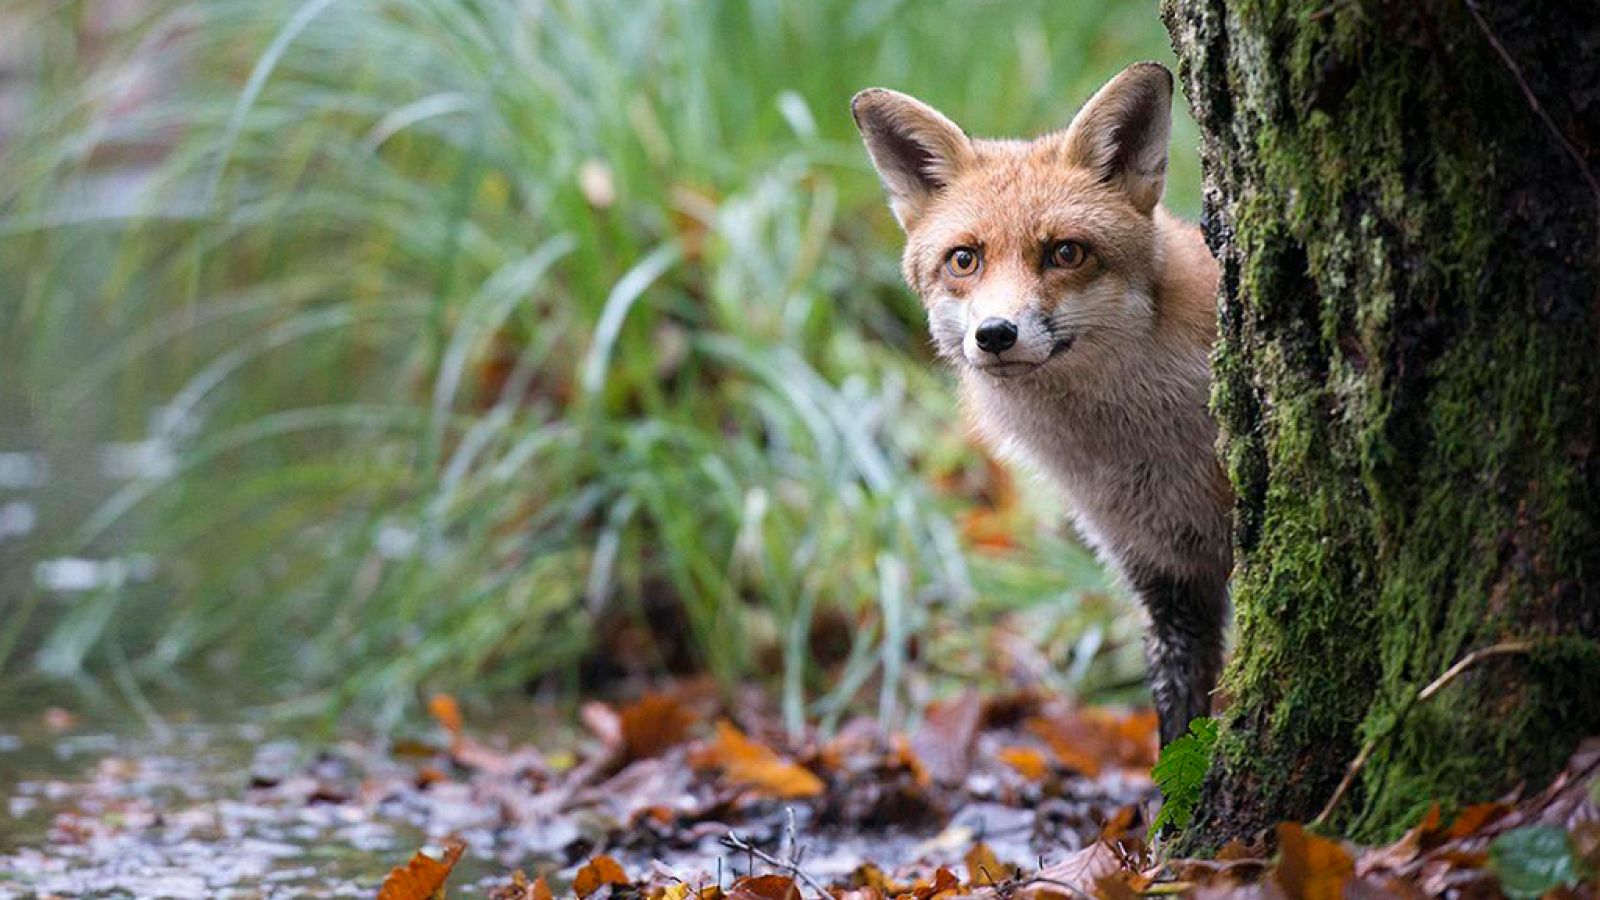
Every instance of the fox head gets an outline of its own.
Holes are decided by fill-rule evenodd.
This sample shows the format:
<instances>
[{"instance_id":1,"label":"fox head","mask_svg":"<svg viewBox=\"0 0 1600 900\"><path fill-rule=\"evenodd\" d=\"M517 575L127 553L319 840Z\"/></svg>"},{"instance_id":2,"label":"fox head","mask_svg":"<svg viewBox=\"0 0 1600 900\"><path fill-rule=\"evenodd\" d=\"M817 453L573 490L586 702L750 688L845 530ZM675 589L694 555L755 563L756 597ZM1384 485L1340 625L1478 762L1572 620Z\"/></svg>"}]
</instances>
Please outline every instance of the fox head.
<instances>
[{"instance_id":1,"label":"fox head","mask_svg":"<svg viewBox=\"0 0 1600 900\"><path fill-rule=\"evenodd\" d=\"M858 93L851 110L906 238L902 272L927 307L934 342L943 357L983 374L1007 378L1090 366L1103 354L1134 351L1156 323L1152 291L1160 267L1156 209L1165 184L1173 80L1166 67L1142 62L1123 71L1100 90L1064 130L1026 141L975 140L935 109L907 95L876 87Z\"/></svg>"}]
</instances>

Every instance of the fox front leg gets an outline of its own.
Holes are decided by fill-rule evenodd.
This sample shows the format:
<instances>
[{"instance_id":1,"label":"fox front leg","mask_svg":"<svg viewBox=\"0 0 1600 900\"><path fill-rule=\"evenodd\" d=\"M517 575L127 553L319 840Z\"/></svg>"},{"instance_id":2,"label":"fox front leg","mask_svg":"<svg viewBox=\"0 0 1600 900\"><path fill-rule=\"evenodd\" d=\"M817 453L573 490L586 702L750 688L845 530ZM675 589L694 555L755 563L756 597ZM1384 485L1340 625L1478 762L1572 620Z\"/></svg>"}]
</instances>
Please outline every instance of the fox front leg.
<instances>
[{"instance_id":1,"label":"fox front leg","mask_svg":"<svg viewBox=\"0 0 1600 900\"><path fill-rule=\"evenodd\" d=\"M1147 677L1159 717L1160 742L1163 747L1185 734L1192 719L1210 714L1211 697L1222 663L1227 604L1226 581L1174 577L1160 572L1130 572L1132 586L1149 615L1149 627L1145 637Z\"/></svg>"}]
</instances>

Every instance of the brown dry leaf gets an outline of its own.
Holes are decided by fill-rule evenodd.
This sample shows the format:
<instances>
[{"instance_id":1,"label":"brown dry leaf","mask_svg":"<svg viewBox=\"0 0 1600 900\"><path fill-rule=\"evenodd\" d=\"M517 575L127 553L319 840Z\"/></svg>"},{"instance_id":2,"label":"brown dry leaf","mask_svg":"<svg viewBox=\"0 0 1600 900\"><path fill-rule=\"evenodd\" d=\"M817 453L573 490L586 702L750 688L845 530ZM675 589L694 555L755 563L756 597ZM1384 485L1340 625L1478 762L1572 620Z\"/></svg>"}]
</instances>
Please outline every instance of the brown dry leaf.
<instances>
[{"instance_id":1,"label":"brown dry leaf","mask_svg":"<svg viewBox=\"0 0 1600 900\"><path fill-rule=\"evenodd\" d=\"M431 785L449 780L448 775L434 766L424 766L416 772L412 783L419 789L425 789Z\"/></svg>"},{"instance_id":2,"label":"brown dry leaf","mask_svg":"<svg viewBox=\"0 0 1600 900\"><path fill-rule=\"evenodd\" d=\"M1024 893L1029 896L1083 896L1101 879L1123 869L1121 858L1109 843L1097 841L1040 870Z\"/></svg>"},{"instance_id":3,"label":"brown dry leaf","mask_svg":"<svg viewBox=\"0 0 1600 900\"><path fill-rule=\"evenodd\" d=\"M1369 850L1363 853L1357 864L1357 875L1362 878L1375 871L1394 871L1411 864L1421 853L1438 845L1441 817L1441 811L1438 803L1433 803L1421 822L1388 846Z\"/></svg>"},{"instance_id":4,"label":"brown dry leaf","mask_svg":"<svg viewBox=\"0 0 1600 900\"><path fill-rule=\"evenodd\" d=\"M933 778L927 768L912 748L909 740L903 735L896 735L893 739L890 753L885 762L890 769L903 769L910 772L916 784L925 788L932 784Z\"/></svg>"},{"instance_id":5,"label":"brown dry leaf","mask_svg":"<svg viewBox=\"0 0 1600 900\"><path fill-rule=\"evenodd\" d=\"M1220 861L1230 861L1260 859L1262 855L1245 844L1241 839L1236 837L1229 840L1217 853L1216 859Z\"/></svg>"},{"instance_id":6,"label":"brown dry leaf","mask_svg":"<svg viewBox=\"0 0 1600 900\"><path fill-rule=\"evenodd\" d=\"M698 888L692 888L687 882L677 881L672 883L655 887L648 895L649 900L715 900L724 900L725 895L717 885L704 885Z\"/></svg>"},{"instance_id":7,"label":"brown dry leaf","mask_svg":"<svg viewBox=\"0 0 1600 900\"><path fill-rule=\"evenodd\" d=\"M792 877L776 874L737 878L726 894L727 900L802 900L799 890Z\"/></svg>"},{"instance_id":8,"label":"brown dry leaf","mask_svg":"<svg viewBox=\"0 0 1600 900\"><path fill-rule=\"evenodd\" d=\"M619 711L621 738L627 760L636 760L658 756L667 749L683 741L696 720L694 714L677 699L666 694L648 694Z\"/></svg>"},{"instance_id":9,"label":"brown dry leaf","mask_svg":"<svg viewBox=\"0 0 1600 900\"><path fill-rule=\"evenodd\" d=\"M965 781L971 769L973 752L983 711L982 703L976 691L968 690L958 696L934 703L926 710L922 724L910 740L910 748L926 773L938 784L952 785Z\"/></svg>"},{"instance_id":10,"label":"brown dry leaf","mask_svg":"<svg viewBox=\"0 0 1600 900\"><path fill-rule=\"evenodd\" d=\"M1276 827L1281 855L1275 871L1277 880L1290 897L1300 900L1339 900L1354 871L1354 860L1341 843L1306 832L1299 823L1285 822Z\"/></svg>"},{"instance_id":11,"label":"brown dry leaf","mask_svg":"<svg viewBox=\"0 0 1600 900\"><path fill-rule=\"evenodd\" d=\"M958 878L947 868L941 867L936 872L932 883L916 888L911 895L918 900L931 900L950 893L959 892L961 884Z\"/></svg>"},{"instance_id":12,"label":"brown dry leaf","mask_svg":"<svg viewBox=\"0 0 1600 900\"><path fill-rule=\"evenodd\" d=\"M889 881L887 876L880 867L872 863L863 863L852 872L849 883L854 887L873 891L883 896L893 896L901 892Z\"/></svg>"},{"instance_id":13,"label":"brown dry leaf","mask_svg":"<svg viewBox=\"0 0 1600 900\"><path fill-rule=\"evenodd\" d=\"M581 898L591 895L607 884L620 885L628 884L629 880L622 866L613 858L607 855L602 855L592 859L589 863L579 869L574 878L572 887L577 896Z\"/></svg>"},{"instance_id":14,"label":"brown dry leaf","mask_svg":"<svg viewBox=\"0 0 1600 900\"><path fill-rule=\"evenodd\" d=\"M980 840L972 846L965 856L964 860L968 874L968 885L972 887L993 886L1005 880L1011 873L999 860L991 848Z\"/></svg>"},{"instance_id":15,"label":"brown dry leaf","mask_svg":"<svg viewBox=\"0 0 1600 900\"><path fill-rule=\"evenodd\" d=\"M1488 802L1467 807L1460 812L1445 834L1447 839L1463 838L1476 833L1486 825L1497 819L1510 810L1507 805L1496 802Z\"/></svg>"},{"instance_id":16,"label":"brown dry leaf","mask_svg":"<svg viewBox=\"0 0 1600 900\"><path fill-rule=\"evenodd\" d=\"M428 702L428 712L450 735L453 742L459 742L463 733L464 721L458 704L454 697L449 694L440 692L433 695Z\"/></svg>"},{"instance_id":17,"label":"brown dry leaf","mask_svg":"<svg viewBox=\"0 0 1600 900\"><path fill-rule=\"evenodd\" d=\"M823 792L825 785L819 777L806 768L785 760L770 748L747 737L736 727L726 720L717 722L715 742L697 756L697 763L719 767L729 781L773 798L794 799L817 796Z\"/></svg>"},{"instance_id":18,"label":"brown dry leaf","mask_svg":"<svg viewBox=\"0 0 1600 900\"><path fill-rule=\"evenodd\" d=\"M1035 717L1028 721L1029 730L1046 741L1059 763L1066 768L1090 778L1099 777L1102 765L1101 758L1093 751L1079 728L1063 724L1058 721Z\"/></svg>"},{"instance_id":19,"label":"brown dry leaf","mask_svg":"<svg viewBox=\"0 0 1600 900\"><path fill-rule=\"evenodd\" d=\"M442 857L436 859L418 850L404 867L393 867L383 882L378 893L378 900L441 900L444 896L444 883L465 850L464 842L452 840L445 845Z\"/></svg>"},{"instance_id":20,"label":"brown dry leaf","mask_svg":"<svg viewBox=\"0 0 1600 900\"><path fill-rule=\"evenodd\" d=\"M1003 748L996 753L999 760L1013 768L1028 781L1042 781L1049 773L1049 762L1044 753L1033 747L1016 746Z\"/></svg>"},{"instance_id":21,"label":"brown dry leaf","mask_svg":"<svg viewBox=\"0 0 1600 900\"><path fill-rule=\"evenodd\" d=\"M555 900L547 882L542 876L530 882L522 869L513 871L510 884L494 888L489 893L489 900Z\"/></svg>"},{"instance_id":22,"label":"brown dry leaf","mask_svg":"<svg viewBox=\"0 0 1600 900\"><path fill-rule=\"evenodd\" d=\"M1098 840L1109 843L1114 843L1122 839L1129 830L1139 809L1131 805L1127 805L1118 809L1102 826Z\"/></svg>"},{"instance_id":23,"label":"brown dry leaf","mask_svg":"<svg viewBox=\"0 0 1600 900\"><path fill-rule=\"evenodd\" d=\"M1134 873L1120 871L1096 879L1094 886L1094 895L1105 900L1137 900L1141 895L1141 891L1135 888L1131 880Z\"/></svg>"},{"instance_id":24,"label":"brown dry leaf","mask_svg":"<svg viewBox=\"0 0 1600 900\"><path fill-rule=\"evenodd\" d=\"M1157 718L1152 710L1141 710L1125 713L1099 708L1086 708L1073 711L1034 716L1027 720L1027 729L1046 742L1061 763L1090 777L1096 777L1104 766L1112 765L1145 777L1155 762Z\"/></svg>"},{"instance_id":25,"label":"brown dry leaf","mask_svg":"<svg viewBox=\"0 0 1600 900\"><path fill-rule=\"evenodd\" d=\"M1159 718L1153 709L1143 708L1124 713L1108 709L1091 707L1082 711L1082 717L1099 729L1106 743L1109 755L1124 767L1147 770L1157 762Z\"/></svg>"}]
</instances>

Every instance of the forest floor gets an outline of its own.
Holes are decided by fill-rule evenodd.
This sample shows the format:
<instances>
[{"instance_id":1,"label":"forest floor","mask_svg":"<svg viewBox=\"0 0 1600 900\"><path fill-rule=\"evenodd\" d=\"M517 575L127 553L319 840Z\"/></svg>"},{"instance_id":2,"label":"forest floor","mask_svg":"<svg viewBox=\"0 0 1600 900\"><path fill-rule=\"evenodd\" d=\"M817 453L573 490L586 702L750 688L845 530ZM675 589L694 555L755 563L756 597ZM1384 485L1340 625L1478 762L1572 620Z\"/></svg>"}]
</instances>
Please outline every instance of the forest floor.
<instances>
[{"instance_id":1,"label":"forest floor","mask_svg":"<svg viewBox=\"0 0 1600 900\"><path fill-rule=\"evenodd\" d=\"M0 781L10 806L0 824L0 897L374 897L408 900L450 895L530 900L561 896L712 900L1017 898L1157 895L1299 897L1376 896L1594 896L1584 878L1600 860L1600 741L1583 745L1566 773L1544 791L1441 815L1437 809L1393 845L1364 849L1284 824L1258 846L1230 845L1214 860L1170 860L1148 830L1160 800L1150 775L1155 759L1154 717L1149 711L1082 707L1064 698L1028 693L983 697L969 693L932 705L909 735L884 735L869 718L848 722L832 736L785 735L759 699L732 709L705 685L687 683L619 705L586 703L575 727L561 715L511 723L465 721L454 699L440 695L429 704L436 724L419 739L307 741L272 740L259 726L225 729L172 725L158 738L131 740L86 728L60 708L0 730Z\"/></svg>"}]
</instances>

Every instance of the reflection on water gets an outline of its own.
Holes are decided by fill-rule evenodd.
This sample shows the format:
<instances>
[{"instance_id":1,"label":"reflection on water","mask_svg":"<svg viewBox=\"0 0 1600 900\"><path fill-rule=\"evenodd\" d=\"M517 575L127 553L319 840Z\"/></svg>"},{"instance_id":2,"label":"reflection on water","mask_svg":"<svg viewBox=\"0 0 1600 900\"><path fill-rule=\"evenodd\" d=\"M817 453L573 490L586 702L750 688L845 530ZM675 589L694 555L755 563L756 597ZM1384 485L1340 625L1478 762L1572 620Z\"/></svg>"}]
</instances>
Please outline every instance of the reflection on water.
<instances>
[{"instance_id":1,"label":"reflection on water","mask_svg":"<svg viewBox=\"0 0 1600 900\"><path fill-rule=\"evenodd\" d=\"M388 742L268 739L286 726L247 722L169 720L163 740L138 721L117 721L114 709L82 716L34 698L12 698L0 719L0 795L8 798L0 816L0 898L43 896L122 897L372 897L388 868L404 860L430 836L459 832L473 837L475 848L492 850L496 842L487 827L495 814L463 796L452 806L448 792L423 805L393 789L413 781L413 767L393 759ZM452 882L457 896L483 896L492 875L503 878L507 868L486 853L464 860Z\"/></svg>"}]
</instances>

